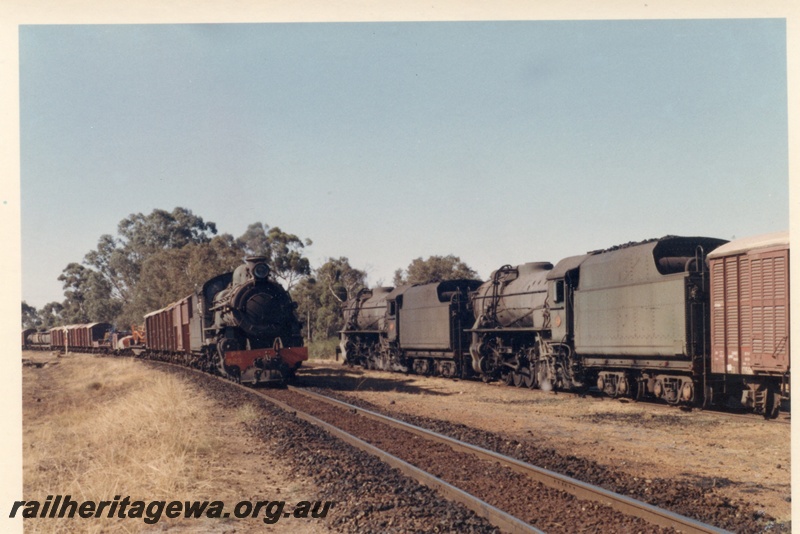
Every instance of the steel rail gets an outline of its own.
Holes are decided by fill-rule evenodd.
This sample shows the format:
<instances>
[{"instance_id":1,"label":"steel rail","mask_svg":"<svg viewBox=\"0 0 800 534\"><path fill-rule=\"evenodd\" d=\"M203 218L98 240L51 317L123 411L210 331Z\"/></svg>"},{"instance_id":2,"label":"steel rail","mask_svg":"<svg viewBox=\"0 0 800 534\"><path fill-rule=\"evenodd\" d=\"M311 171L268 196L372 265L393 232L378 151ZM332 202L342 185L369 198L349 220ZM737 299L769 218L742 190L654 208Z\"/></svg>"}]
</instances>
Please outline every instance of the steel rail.
<instances>
[{"instance_id":1,"label":"steel rail","mask_svg":"<svg viewBox=\"0 0 800 534\"><path fill-rule=\"evenodd\" d=\"M289 386L291 390L330 404L339 406L367 417L413 433L427 439L448 445L455 450L471 453L485 460L496 461L545 485L572 494L577 498L599 502L627 515L638 517L653 524L664 527L673 528L687 534L695 534L708 533L721 534L729 532L724 530L626 496L617 494L597 486L539 467L521 461L435 432L421 427L323 395L300 388Z\"/></svg>"},{"instance_id":2,"label":"steel rail","mask_svg":"<svg viewBox=\"0 0 800 534\"><path fill-rule=\"evenodd\" d=\"M147 360L147 361L174 367L192 372L221 381L265 400L284 411L321 428L330 434L363 451L379 458L390 466L399 470L405 475L438 492L448 499L460 503L502 531L514 534L546 534L546 533L523 521L413 465L356 437L335 426L309 414L298 410L290 405L252 388L216 375L209 374L201 370L158 360ZM290 386L290 389L302 394L307 393Z\"/></svg>"},{"instance_id":3,"label":"steel rail","mask_svg":"<svg viewBox=\"0 0 800 534\"><path fill-rule=\"evenodd\" d=\"M330 434L355 447L379 458L392 467L397 469L407 476L440 493L447 499L460 503L478 515L488 520L491 524L505 532L516 534L545 534L544 532L521 520L417 467L350 434L339 428L309 414L298 410L292 406L251 388L230 381L231 384L268 401L279 408L323 429Z\"/></svg>"}]
</instances>

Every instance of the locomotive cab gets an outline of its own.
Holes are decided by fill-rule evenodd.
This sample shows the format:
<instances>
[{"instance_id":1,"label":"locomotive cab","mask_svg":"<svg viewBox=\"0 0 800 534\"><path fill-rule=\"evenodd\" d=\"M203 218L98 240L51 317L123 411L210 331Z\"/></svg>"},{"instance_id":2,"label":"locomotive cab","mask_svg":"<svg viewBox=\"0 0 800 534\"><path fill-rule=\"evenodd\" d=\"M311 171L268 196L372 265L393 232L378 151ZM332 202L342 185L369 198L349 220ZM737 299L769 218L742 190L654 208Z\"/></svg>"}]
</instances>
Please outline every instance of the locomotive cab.
<instances>
[{"instance_id":1,"label":"locomotive cab","mask_svg":"<svg viewBox=\"0 0 800 534\"><path fill-rule=\"evenodd\" d=\"M550 318L550 339L566 343L571 341L573 334L574 311L573 306L573 298L575 289L578 285L579 279L579 266L589 255L582 255L570 257L560 261L547 275L548 289L548 302Z\"/></svg>"}]
</instances>

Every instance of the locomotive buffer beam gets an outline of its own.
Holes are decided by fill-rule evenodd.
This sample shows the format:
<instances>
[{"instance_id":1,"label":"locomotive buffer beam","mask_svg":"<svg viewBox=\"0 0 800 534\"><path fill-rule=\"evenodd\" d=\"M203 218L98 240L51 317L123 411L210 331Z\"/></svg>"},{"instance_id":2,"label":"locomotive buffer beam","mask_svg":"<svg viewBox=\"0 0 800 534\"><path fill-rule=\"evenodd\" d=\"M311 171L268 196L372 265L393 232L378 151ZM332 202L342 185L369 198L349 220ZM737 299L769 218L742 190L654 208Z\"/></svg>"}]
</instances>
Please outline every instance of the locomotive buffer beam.
<instances>
[{"instance_id":1,"label":"locomotive buffer beam","mask_svg":"<svg viewBox=\"0 0 800 534\"><path fill-rule=\"evenodd\" d=\"M308 347L284 347L278 348L231 351L225 352L224 359L226 369L237 367L240 381L247 383L285 382L289 376L285 374L299 363L308 359Z\"/></svg>"}]
</instances>

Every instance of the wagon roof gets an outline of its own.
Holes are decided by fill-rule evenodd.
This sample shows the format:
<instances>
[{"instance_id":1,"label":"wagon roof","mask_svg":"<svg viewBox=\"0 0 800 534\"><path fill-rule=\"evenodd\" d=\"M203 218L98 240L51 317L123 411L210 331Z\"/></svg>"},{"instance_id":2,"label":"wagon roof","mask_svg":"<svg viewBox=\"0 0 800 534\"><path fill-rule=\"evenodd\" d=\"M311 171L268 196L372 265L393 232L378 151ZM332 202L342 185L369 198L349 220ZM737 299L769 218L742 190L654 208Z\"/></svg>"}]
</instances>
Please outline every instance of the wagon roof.
<instances>
[{"instance_id":1,"label":"wagon roof","mask_svg":"<svg viewBox=\"0 0 800 534\"><path fill-rule=\"evenodd\" d=\"M719 247L707 255L709 259L725 256L745 253L751 250L773 247L784 246L789 247L789 231L785 232L780 232L765 234L738 239L732 241Z\"/></svg>"},{"instance_id":2,"label":"wagon roof","mask_svg":"<svg viewBox=\"0 0 800 534\"><path fill-rule=\"evenodd\" d=\"M182 298L163 307L157 310L152 311L144 315L144 318L146 318L165 311L173 308L190 299L191 295Z\"/></svg>"}]
</instances>

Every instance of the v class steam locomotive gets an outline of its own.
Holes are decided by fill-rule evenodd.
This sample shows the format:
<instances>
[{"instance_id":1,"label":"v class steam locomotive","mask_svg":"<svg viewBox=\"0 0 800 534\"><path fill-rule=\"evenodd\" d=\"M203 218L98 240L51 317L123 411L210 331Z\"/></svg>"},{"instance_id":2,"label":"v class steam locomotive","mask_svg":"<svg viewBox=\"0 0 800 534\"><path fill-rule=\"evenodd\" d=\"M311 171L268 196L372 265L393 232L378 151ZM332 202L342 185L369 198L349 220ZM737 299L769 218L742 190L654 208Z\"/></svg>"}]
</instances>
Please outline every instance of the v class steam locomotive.
<instances>
[{"instance_id":1,"label":"v class steam locomotive","mask_svg":"<svg viewBox=\"0 0 800 534\"><path fill-rule=\"evenodd\" d=\"M340 349L348 364L405 371L499 380L521 387L573 390L595 387L609 396L658 399L673 405L729 405L733 402L768 417L776 416L782 399L788 396L789 352L788 323L788 233L731 242L712 238L671 236L565 258L556 264L542 262L500 267L484 283L462 280L393 289L380 288L362 293L344 305L345 327L341 333ZM419 305L416 295L430 295ZM426 345L423 341L436 338L440 343Z\"/></svg>"}]
</instances>

